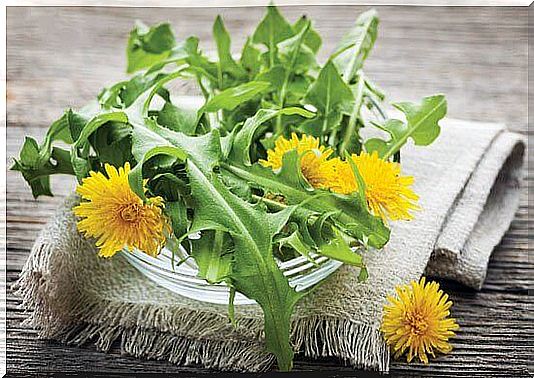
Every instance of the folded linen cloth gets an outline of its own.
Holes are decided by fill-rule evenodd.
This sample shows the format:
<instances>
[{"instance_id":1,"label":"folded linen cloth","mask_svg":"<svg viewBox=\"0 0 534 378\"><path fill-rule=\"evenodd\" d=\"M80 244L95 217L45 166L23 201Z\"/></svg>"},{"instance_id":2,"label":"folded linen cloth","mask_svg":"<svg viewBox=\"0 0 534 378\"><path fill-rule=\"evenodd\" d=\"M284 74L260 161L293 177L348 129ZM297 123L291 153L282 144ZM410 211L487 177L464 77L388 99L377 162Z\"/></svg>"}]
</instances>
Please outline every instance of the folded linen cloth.
<instances>
[{"instance_id":1,"label":"folded linen cloth","mask_svg":"<svg viewBox=\"0 0 534 378\"><path fill-rule=\"evenodd\" d=\"M506 131L503 125L452 120L442 122L442 134L432 146L425 148L407 146L402 153L403 173L415 176L414 191L419 194L421 210L413 221L393 223L391 241L384 250L367 252L365 256L370 274L367 282L359 283L355 269L344 265L297 305L292 323L292 340L296 349L311 357L338 357L355 367L388 371L389 352L379 331L383 305L396 286L418 278L424 273L454 279L476 288L482 284L491 251L507 229L518 206L520 176L525 145L523 137ZM261 371L273 366L274 357L264 352L262 344L262 313L257 305L236 306L237 330L228 322L226 306L200 302L176 295L145 278L123 258L99 259L93 244L79 235L71 208L79 199L71 195L41 233L22 272L18 285L25 306L34 310L27 322L39 329L41 336L76 345L92 342L101 350L108 351L116 340L124 353L143 358L164 359L182 365L197 364L222 370Z\"/></svg>"}]
</instances>

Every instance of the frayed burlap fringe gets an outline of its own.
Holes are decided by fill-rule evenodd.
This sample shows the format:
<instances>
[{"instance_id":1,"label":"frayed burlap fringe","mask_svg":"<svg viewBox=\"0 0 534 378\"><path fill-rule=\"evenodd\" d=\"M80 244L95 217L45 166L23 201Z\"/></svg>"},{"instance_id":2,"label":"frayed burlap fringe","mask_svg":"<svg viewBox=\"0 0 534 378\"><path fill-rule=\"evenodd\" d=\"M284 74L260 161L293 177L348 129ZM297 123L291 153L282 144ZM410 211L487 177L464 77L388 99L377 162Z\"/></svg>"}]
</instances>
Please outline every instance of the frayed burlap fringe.
<instances>
[{"instance_id":1,"label":"frayed burlap fringe","mask_svg":"<svg viewBox=\"0 0 534 378\"><path fill-rule=\"evenodd\" d=\"M23 307L35 309L25 323L38 329L40 337L54 339L68 345L81 346L91 342L101 351L108 352L115 342L120 342L120 349L122 353L140 358L164 360L181 365L195 365L200 364L205 367L226 371L262 372L271 368L275 360L273 355L264 353L262 343L233 340L192 339L170 333L166 333L138 327L109 326L104 323L100 324L75 323L71 324L55 321L55 314L46 311L42 300L35 300L34 288L39 290L40 277L32 277L29 285L27 276L19 293L24 298ZM378 367L379 371L388 372L389 350L383 342L381 334L367 326L336 318L313 317L294 321L292 326L295 349L312 358L325 357L336 357L356 368L372 369ZM97 312L106 317L122 317L122 321L136 317L145 312L142 305L122 305L94 306L80 298L80 308L93 308L90 312ZM202 330L210 326L210 320L216 324L221 322L219 316L197 318L194 314L184 312L178 317L182 320L195 319L194 324L201 325ZM155 314L145 313L147 321L154 321ZM253 319L251 323L262 323Z\"/></svg>"},{"instance_id":2,"label":"frayed burlap fringe","mask_svg":"<svg viewBox=\"0 0 534 378\"><path fill-rule=\"evenodd\" d=\"M38 329L40 337L57 340L68 345L81 346L91 342L99 350L106 352L119 343L121 352L135 357L168 361L179 365L199 365L225 371L265 371L272 367L275 361L274 356L264 351L262 341L262 318L238 318L238 329L255 330L253 339L247 340L236 334L234 338L216 339L210 337L202 338L203 334L211 335L211 330L220 328L221 322L225 322L226 314L193 310L185 308L174 310L171 318L167 312L150 304L104 301L97 301L91 296L72 287L53 287L54 283L50 279L50 259L57 244L47 242L49 236L41 235L30 255L17 284L17 293L22 299L22 307L32 311L24 324ZM337 357L347 364L359 368L388 370L389 352L379 331L367 325L336 317L312 316L292 320L292 340L296 351L313 358L324 357ZM180 329L199 336L194 338L180 335ZM69 309L68 313L58 313L57 308ZM70 303L73 295L77 298L74 306Z\"/></svg>"}]
</instances>

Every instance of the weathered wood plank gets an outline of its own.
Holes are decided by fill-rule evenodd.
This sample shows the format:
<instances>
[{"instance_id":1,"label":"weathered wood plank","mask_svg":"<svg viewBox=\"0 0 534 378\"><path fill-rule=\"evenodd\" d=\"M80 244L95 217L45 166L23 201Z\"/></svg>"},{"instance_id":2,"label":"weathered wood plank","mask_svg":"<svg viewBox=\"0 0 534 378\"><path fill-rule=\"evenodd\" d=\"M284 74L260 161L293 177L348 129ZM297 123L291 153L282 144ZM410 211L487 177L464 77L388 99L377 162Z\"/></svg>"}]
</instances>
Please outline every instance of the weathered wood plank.
<instances>
[{"instance_id":1,"label":"weathered wood plank","mask_svg":"<svg viewBox=\"0 0 534 378\"><path fill-rule=\"evenodd\" d=\"M381 17L380 35L375 49L367 64L369 75L390 94L392 100L412 100L440 91L449 96L449 115L458 118L507 122L515 130L525 130L527 109L527 26L526 9L513 8L431 7L378 7ZM201 47L206 51L214 48L210 35L213 18L221 12L233 37L233 49L237 52L262 15L262 8L177 8L9 8L7 12L7 55L8 125L31 125L46 126L68 106L81 106L93 97L103 87L125 76L125 40L136 18L149 23L170 20L178 37L182 39L194 33L201 38ZM352 25L357 15L368 7L341 7L310 6L306 7L284 7L283 11L293 21L304 12L311 17L323 37L322 59L326 58L344 32Z\"/></svg>"},{"instance_id":2,"label":"weathered wood plank","mask_svg":"<svg viewBox=\"0 0 534 378\"><path fill-rule=\"evenodd\" d=\"M506 371L524 372L532 352L531 340L534 335L533 323L534 315L526 310L528 305L533 305L530 297L518 294L499 294L483 291L479 293L450 291L455 305L453 314L463 326L454 341L455 350L453 354L436 359L429 367L417 364L406 365L398 362L393 364L393 373L407 372L430 373L433 377L457 371L467 371L491 374ZM53 365L64 369L67 365L69 370L86 369L94 364L98 368L124 371L124 358L120 357L119 351L115 348L110 355L103 355L95 352L93 347L75 348L64 347L54 342L48 342L35 339L36 331L20 326L25 316L17 307L21 301L12 300L8 302L8 327L10 344L8 350L14 360L25 360L28 352L37 354L42 362L53 358ZM296 367L300 369L320 369L335 370L339 366L342 371L349 371L333 359L318 361L298 359ZM143 362L137 361L133 364L143 370L157 372L188 371L188 368L178 368L166 363ZM78 356L79 361L75 364L64 365L73 355ZM33 361L29 361L27 368L33 371L36 367L43 366ZM8 276L8 282L12 283L16 278L16 272L11 272ZM46 346L46 350L38 349ZM126 362L132 361L126 357Z\"/></svg>"}]
</instances>

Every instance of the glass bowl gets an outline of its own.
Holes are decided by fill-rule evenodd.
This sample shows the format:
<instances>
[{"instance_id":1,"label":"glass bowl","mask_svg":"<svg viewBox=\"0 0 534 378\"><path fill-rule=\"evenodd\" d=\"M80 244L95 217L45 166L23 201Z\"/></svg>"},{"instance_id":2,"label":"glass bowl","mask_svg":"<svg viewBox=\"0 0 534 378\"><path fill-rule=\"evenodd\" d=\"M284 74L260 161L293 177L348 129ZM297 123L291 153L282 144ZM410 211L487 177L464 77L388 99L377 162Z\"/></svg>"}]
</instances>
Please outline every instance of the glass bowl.
<instances>
[{"instance_id":1,"label":"glass bowl","mask_svg":"<svg viewBox=\"0 0 534 378\"><path fill-rule=\"evenodd\" d=\"M172 252L165 247L157 257L152 257L138 250L130 252L126 250L121 251L122 256L141 273L159 285L177 294L200 301L221 304L228 304L230 291L228 286L223 283L217 284L211 284L198 276L198 268L194 260L188 257L186 249L181 246L174 257L175 262L185 259L182 264L173 266ZM311 252L310 255L315 263L310 262L307 258L300 256L285 262L278 261L279 268L288 279L290 285L297 291L302 291L322 281L340 267L342 263ZM173 103L180 103L182 107L195 110L203 105L203 98L196 96L173 96ZM235 305L255 304L256 302L237 292L234 301ZM385 121L385 113L370 114L366 107L362 107L365 117Z\"/></svg>"},{"instance_id":2,"label":"glass bowl","mask_svg":"<svg viewBox=\"0 0 534 378\"><path fill-rule=\"evenodd\" d=\"M221 304L228 304L230 292L229 288L225 283L211 284L198 276L198 268L193 258L188 258L181 264L175 263L187 257L188 253L181 245L173 260L172 253L169 249L163 248L160 254L156 257L152 257L138 250L129 251L125 249L119 253L142 274L157 284L177 294L200 301ZM302 256L283 262L278 261L279 268L287 278L291 287L298 291L304 290L323 280L340 267L342 263L314 253L309 253L315 264ZM237 292L234 301L235 305L255 304L256 302Z\"/></svg>"}]
</instances>

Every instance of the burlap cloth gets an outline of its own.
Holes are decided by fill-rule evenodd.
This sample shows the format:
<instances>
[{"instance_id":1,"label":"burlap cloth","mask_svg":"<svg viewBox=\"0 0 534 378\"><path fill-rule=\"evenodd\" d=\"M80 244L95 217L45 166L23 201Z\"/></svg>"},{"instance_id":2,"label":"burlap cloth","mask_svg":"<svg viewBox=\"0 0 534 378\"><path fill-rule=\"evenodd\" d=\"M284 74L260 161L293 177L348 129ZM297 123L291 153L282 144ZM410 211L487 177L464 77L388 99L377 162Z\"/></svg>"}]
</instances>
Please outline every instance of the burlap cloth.
<instances>
[{"instance_id":1,"label":"burlap cloth","mask_svg":"<svg viewBox=\"0 0 534 378\"><path fill-rule=\"evenodd\" d=\"M447 120L442 123L442 135L429 148L405 147L402 159L404 173L416 176L414 188L419 195L422 209L414 221L393 223L391 241L384 250L366 253L370 277L365 283L358 283L357 276L350 267L343 266L320 287L297 305L293 320L293 342L296 349L310 357L335 356L352 366L388 371L389 352L379 331L383 305L396 286L419 278L426 270L426 274L453 279L475 288L482 286L491 252L509 226L518 205L525 143L521 136L506 131L502 125ZM92 342L103 351L109 350L114 342L118 342L124 353L142 358L163 359L179 364L196 364L224 370L258 371L270 368L274 362L273 356L265 353L262 347L262 313L256 305L236 306L237 330L228 322L226 306L203 303L176 295L149 281L121 257L106 260L98 258L93 244L79 236L71 208L77 197L71 195L42 231L21 274L19 289L25 307L32 310L28 323L39 329L41 336L76 345Z\"/></svg>"}]
</instances>

